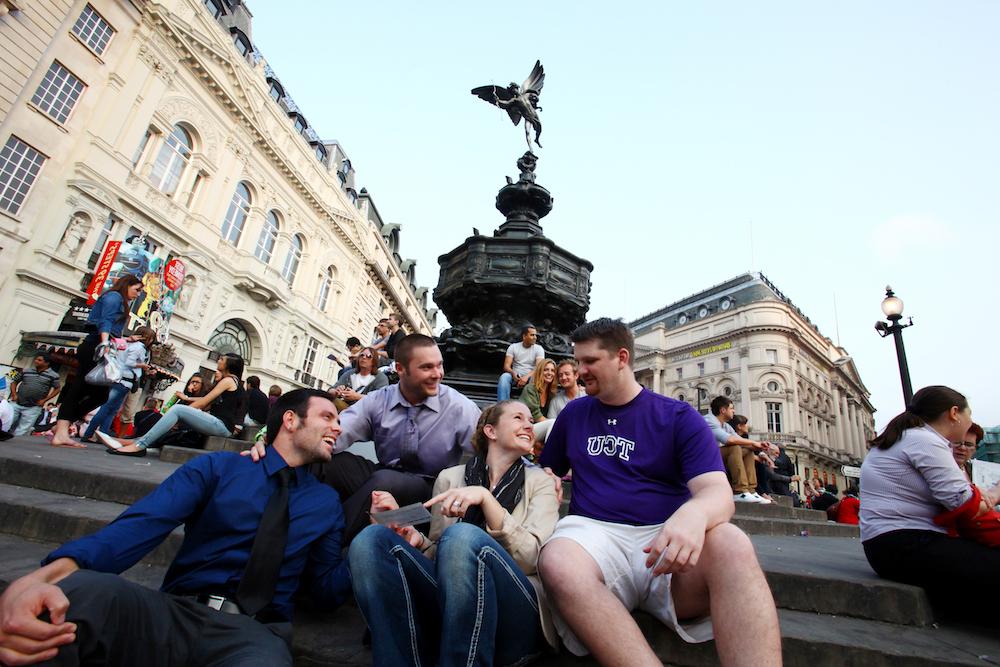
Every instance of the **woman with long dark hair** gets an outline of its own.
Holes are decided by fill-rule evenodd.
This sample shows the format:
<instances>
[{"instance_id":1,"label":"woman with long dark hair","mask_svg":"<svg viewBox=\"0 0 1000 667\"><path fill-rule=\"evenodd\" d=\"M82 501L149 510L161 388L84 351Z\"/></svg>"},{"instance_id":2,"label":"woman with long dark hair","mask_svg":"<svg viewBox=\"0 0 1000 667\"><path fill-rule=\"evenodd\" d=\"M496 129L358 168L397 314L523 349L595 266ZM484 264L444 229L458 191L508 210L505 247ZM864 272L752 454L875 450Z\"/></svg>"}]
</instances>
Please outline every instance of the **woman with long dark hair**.
<instances>
[{"instance_id":1,"label":"woman with long dark hair","mask_svg":"<svg viewBox=\"0 0 1000 667\"><path fill-rule=\"evenodd\" d=\"M220 378L206 395L193 401L188 405L175 404L146 434L134 440L123 439L119 441L100 431L96 435L108 446L108 454L130 456L145 456L147 448L152 446L178 423L189 429L206 435L228 437L234 432L244 393L243 384L241 379L245 361L239 356L234 354L225 354L218 360L218 371Z\"/></svg>"},{"instance_id":2,"label":"woman with long dark hair","mask_svg":"<svg viewBox=\"0 0 1000 667\"><path fill-rule=\"evenodd\" d=\"M127 338L129 342L122 356L123 374L122 380L110 387L108 399L99 409L90 422L81 440L88 443L97 444L93 437L98 429L109 433L113 421L129 394L134 390L148 365L150 348L156 340L156 332L148 326L141 326Z\"/></svg>"},{"instance_id":3,"label":"woman with long dark hair","mask_svg":"<svg viewBox=\"0 0 1000 667\"><path fill-rule=\"evenodd\" d=\"M871 448L861 468L861 493L860 522L863 547L870 566L882 577L925 588L933 601L949 612L960 611L964 619L982 601L986 610L993 610L1000 590L1000 551L961 537L949 537L945 528L935 523L934 518L945 511L966 510L975 515L988 513L1000 498L1000 487L981 492L975 488L956 465L949 444L964 437L971 424L971 410L964 395L946 386L928 386L917 392L904 412L893 418L883 432L871 442ZM996 614L991 613L971 617L992 624L998 623Z\"/></svg>"},{"instance_id":4,"label":"woman with long dark hair","mask_svg":"<svg viewBox=\"0 0 1000 667\"><path fill-rule=\"evenodd\" d=\"M110 388L91 385L85 381L86 374L96 366L99 351L103 352L110 343L110 339L121 337L128 319L130 304L142 291L142 282L136 275L124 274L117 279L108 290L101 295L90 311L85 327L88 333L76 350L78 365L74 379L62 393L60 408L51 444L59 447L82 448L87 446L73 440L70 435L70 425L80 420L92 410L107 401Z\"/></svg>"},{"instance_id":5,"label":"woman with long dark hair","mask_svg":"<svg viewBox=\"0 0 1000 667\"><path fill-rule=\"evenodd\" d=\"M395 530L379 525L368 526L351 543L349 557L355 595L372 633L373 662L377 667L420 664L455 665L525 664L544 649L547 636L555 642L555 630L541 619L546 610L537 593L541 587L535 574L539 549L554 529L558 516L558 503L551 478L539 468L526 466L521 458L531 451L534 438L530 413L522 403L508 399L484 410L472 440L477 455L468 463L443 470L436 480L433 498L424 504L433 508L429 537L410 527ZM397 507L390 493L373 492L372 513Z\"/></svg>"}]
</instances>

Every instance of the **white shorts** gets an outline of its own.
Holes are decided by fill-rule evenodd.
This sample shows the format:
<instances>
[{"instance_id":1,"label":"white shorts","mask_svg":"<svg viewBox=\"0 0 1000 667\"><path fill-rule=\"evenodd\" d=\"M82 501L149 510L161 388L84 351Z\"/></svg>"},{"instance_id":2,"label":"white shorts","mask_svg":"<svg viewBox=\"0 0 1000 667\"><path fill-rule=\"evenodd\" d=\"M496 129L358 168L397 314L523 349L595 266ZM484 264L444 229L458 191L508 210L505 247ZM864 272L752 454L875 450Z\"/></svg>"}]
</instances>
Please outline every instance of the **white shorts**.
<instances>
[{"instance_id":1,"label":"white shorts","mask_svg":"<svg viewBox=\"0 0 1000 667\"><path fill-rule=\"evenodd\" d=\"M662 525L634 526L600 521L584 517L572 515L560 520L548 541L563 538L572 540L584 548L600 567L606 585L630 612L637 609L648 613L673 630L687 643L698 643L712 640L713 632L710 617L706 616L691 622L680 623L677 618L670 590L671 575L652 576L652 569L645 566L647 555L642 551L657 535ZM555 628L568 650L579 657L590 653L554 608L552 612Z\"/></svg>"}]
</instances>

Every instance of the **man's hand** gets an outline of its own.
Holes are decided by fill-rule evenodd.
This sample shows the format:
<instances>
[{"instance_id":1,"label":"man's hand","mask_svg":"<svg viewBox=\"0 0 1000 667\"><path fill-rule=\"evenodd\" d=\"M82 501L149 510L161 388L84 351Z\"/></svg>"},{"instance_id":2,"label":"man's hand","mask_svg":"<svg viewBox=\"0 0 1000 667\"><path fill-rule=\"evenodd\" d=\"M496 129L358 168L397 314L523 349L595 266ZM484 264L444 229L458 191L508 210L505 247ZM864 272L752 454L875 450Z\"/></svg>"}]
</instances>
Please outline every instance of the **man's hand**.
<instances>
[{"instance_id":1,"label":"man's hand","mask_svg":"<svg viewBox=\"0 0 1000 667\"><path fill-rule=\"evenodd\" d=\"M69 602L62 590L52 584L25 579L13 583L0 599L0 661L5 665L28 665L52 659L57 655L59 647L76 641L76 625L64 620L69 607ZM45 611L49 612L50 622L40 621L37 617Z\"/></svg>"},{"instance_id":2,"label":"man's hand","mask_svg":"<svg viewBox=\"0 0 1000 667\"><path fill-rule=\"evenodd\" d=\"M255 463L260 461L266 454L266 446L262 439L261 441L254 442L250 448L240 452L240 456L249 456Z\"/></svg>"},{"instance_id":3,"label":"man's hand","mask_svg":"<svg viewBox=\"0 0 1000 667\"><path fill-rule=\"evenodd\" d=\"M655 539L642 550L649 555L646 560L646 568L652 568L654 576L670 573L685 572L693 568L697 563L703 547L707 524L706 516L696 507L684 505L675 512L663 525Z\"/></svg>"},{"instance_id":4,"label":"man's hand","mask_svg":"<svg viewBox=\"0 0 1000 667\"><path fill-rule=\"evenodd\" d=\"M524 376L516 376L515 379L516 385L519 387L524 387L527 383L531 376L526 375Z\"/></svg>"},{"instance_id":5,"label":"man's hand","mask_svg":"<svg viewBox=\"0 0 1000 667\"><path fill-rule=\"evenodd\" d=\"M399 504L391 493L386 491L379 491L377 490L372 492L371 497L370 514L374 514L379 512L399 509Z\"/></svg>"},{"instance_id":6,"label":"man's hand","mask_svg":"<svg viewBox=\"0 0 1000 667\"><path fill-rule=\"evenodd\" d=\"M563 488L562 479L553 472L551 468L547 467L543 469L553 482L555 486L556 495L558 504L561 504L563 499Z\"/></svg>"},{"instance_id":7,"label":"man's hand","mask_svg":"<svg viewBox=\"0 0 1000 667\"><path fill-rule=\"evenodd\" d=\"M364 397L360 393L354 390L349 388L343 387L343 391L338 396L348 402L354 403L360 400Z\"/></svg>"}]
</instances>

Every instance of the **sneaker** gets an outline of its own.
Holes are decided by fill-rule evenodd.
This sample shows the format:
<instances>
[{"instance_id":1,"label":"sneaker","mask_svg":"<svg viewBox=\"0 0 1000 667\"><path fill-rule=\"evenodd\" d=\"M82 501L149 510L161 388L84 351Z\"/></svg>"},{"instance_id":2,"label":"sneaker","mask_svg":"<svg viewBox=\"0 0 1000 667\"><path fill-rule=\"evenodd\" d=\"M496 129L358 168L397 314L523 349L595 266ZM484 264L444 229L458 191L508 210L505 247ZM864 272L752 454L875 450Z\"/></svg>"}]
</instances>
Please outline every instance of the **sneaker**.
<instances>
[{"instance_id":1,"label":"sneaker","mask_svg":"<svg viewBox=\"0 0 1000 667\"><path fill-rule=\"evenodd\" d=\"M758 503L763 504L771 504L772 502L769 498L765 498L754 492L752 495Z\"/></svg>"},{"instance_id":2,"label":"sneaker","mask_svg":"<svg viewBox=\"0 0 1000 667\"><path fill-rule=\"evenodd\" d=\"M115 450L121 449L122 446L120 442L108 434L101 431L97 430L95 434L100 441L108 447Z\"/></svg>"},{"instance_id":3,"label":"sneaker","mask_svg":"<svg viewBox=\"0 0 1000 667\"><path fill-rule=\"evenodd\" d=\"M735 502L756 503L761 502L748 493L744 492L739 494L734 494L733 498Z\"/></svg>"}]
</instances>

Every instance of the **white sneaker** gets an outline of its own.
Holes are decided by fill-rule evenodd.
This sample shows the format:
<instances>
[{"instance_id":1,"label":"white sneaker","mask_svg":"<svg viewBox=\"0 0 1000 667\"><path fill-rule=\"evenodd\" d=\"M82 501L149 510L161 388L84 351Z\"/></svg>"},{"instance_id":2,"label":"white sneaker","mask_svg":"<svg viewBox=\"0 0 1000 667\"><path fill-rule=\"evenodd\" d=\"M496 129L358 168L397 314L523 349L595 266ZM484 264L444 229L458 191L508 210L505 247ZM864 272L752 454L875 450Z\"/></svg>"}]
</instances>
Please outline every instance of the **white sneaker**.
<instances>
[{"instance_id":1,"label":"white sneaker","mask_svg":"<svg viewBox=\"0 0 1000 667\"><path fill-rule=\"evenodd\" d=\"M745 492L738 494L734 494L733 498L735 502L755 503L759 503L761 501L754 498L751 494Z\"/></svg>"},{"instance_id":2,"label":"white sneaker","mask_svg":"<svg viewBox=\"0 0 1000 667\"><path fill-rule=\"evenodd\" d=\"M95 434L99 440L100 440L107 446L111 448L116 450L121 449L122 445L119 441L107 434L99 430L97 430Z\"/></svg>"},{"instance_id":3,"label":"white sneaker","mask_svg":"<svg viewBox=\"0 0 1000 667\"><path fill-rule=\"evenodd\" d=\"M770 504L773 502L768 499L761 496L755 492L751 495L757 500L755 501L761 504Z\"/></svg>"}]
</instances>

